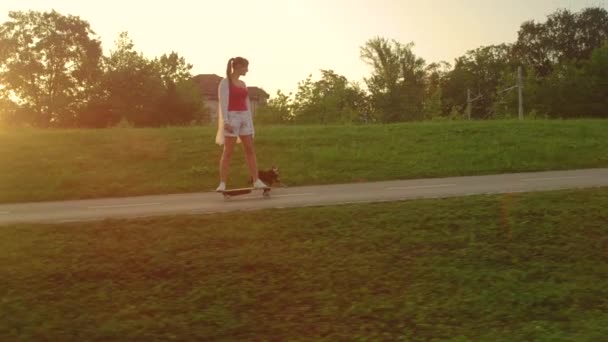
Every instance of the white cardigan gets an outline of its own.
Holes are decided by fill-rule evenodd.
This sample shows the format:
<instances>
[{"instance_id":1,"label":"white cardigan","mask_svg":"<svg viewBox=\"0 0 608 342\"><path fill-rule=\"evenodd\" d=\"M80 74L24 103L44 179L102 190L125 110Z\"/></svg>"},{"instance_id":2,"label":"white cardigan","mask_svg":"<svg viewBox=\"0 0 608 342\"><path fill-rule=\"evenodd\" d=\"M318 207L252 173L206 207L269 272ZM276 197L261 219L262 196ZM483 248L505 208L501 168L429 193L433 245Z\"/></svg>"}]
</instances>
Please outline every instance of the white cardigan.
<instances>
[{"instance_id":1,"label":"white cardigan","mask_svg":"<svg viewBox=\"0 0 608 342\"><path fill-rule=\"evenodd\" d=\"M219 146L224 144L224 124L227 120L229 99L229 81L226 77L220 81L218 88L218 130L216 136L216 142ZM251 114L251 105L250 100L248 95L246 99L247 107ZM240 138L237 138L237 143L241 142Z\"/></svg>"}]
</instances>

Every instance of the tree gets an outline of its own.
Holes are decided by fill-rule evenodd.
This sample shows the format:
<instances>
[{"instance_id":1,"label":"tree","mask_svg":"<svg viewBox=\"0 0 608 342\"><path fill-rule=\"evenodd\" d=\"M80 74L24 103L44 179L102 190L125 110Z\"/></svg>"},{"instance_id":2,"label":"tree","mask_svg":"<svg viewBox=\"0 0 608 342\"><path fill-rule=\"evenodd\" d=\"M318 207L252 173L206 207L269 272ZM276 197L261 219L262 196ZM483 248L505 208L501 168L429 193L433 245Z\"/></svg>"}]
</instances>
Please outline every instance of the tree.
<instances>
[{"instance_id":1,"label":"tree","mask_svg":"<svg viewBox=\"0 0 608 342\"><path fill-rule=\"evenodd\" d=\"M576 14L568 10L559 10L549 15L545 23L536 23L532 21L527 21L522 24L518 33L518 39L513 48L514 54L521 63L533 66L537 74L542 77L549 75L555 66L561 63L570 61L579 62L589 59L593 50L600 47L608 38L608 11L602 8L594 7L584 9Z\"/></svg>"},{"instance_id":2,"label":"tree","mask_svg":"<svg viewBox=\"0 0 608 342\"><path fill-rule=\"evenodd\" d=\"M90 91L98 81L101 74L100 62L102 54L100 42L91 37L94 33L87 22L71 15L65 16L55 11L47 12L27 11L29 12L9 12L10 20L0 26L0 81L4 86L2 96L6 100L9 96L16 99L23 112L31 113L32 124L43 127L54 126L74 126L79 110L89 101Z\"/></svg>"},{"instance_id":3,"label":"tree","mask_svg":"<svg viewBox=\"0 0 608 342\"><path fill-rule=\"evenodd\" d=\"M444 115L442 88L444 85L451 70L451 65L444 61L437 63L432 63L427 66L425 71L426 75L426 86L423 107L423 115L425 120L438 118Z\"/></svg>"},{"instance_id":4,"label":"tree","mask_svg":"<svg viewBox=\"0 0 608 342\"><path fill-rule=\"evenodd\" d=\"M190 71L193 65L186 63L184 58L179 56L175 51L168 55L164 54L153 61L157 68L164 85L165 91L165 95L159 106L160 114L159 120L164 124L181 125L196 122L200 123L208 120L205 114L202 98L196 85L192 80L192 75Z\"/></svg>"},{"instance_id":5,"label":"tree","mask_svg":"<svg viewBox=\"0 0 608 342\"><path fill-rule=\"evenodd\" d=\"M12 125L19 123L19 118L16 117L18 106L14 102L9 100L5 98L0 97L0 127L2 123L3 124Z\"/></svg>"},{"instance_id":6,"label":"tree","mask_svg":"<svg viewBox=\"0 0 608 342\"><path fill-rule=\"evenodd\" d=\"M195 82L191 79L184 79L167 89L165 100L160 107L162 124L179 125L199 124L209 122L210 118L209 113L205 109L203 99L200 95L200 90Z\"/></svg>"},{"instance_id":7,"label":"tree","mask_svg":"<svg viewBox=\"0 0 608 342\"><path fill-rule=\"evenodd\" d=\"M135 51L133 42L129 37L127 32L121 32L115 43L115 47L104 60L104 75L103 80L98 87L93 90L95 95L81 115L80 122L85 127L106 127L116 125L121 119L125 119L133 125L140 126L184 125L209 121L197 86L192 80L191 70L192 66L176 53L164 54L159 58L147 59L142 53Z\"/></svg>"},{"instance_id":8,"label":"tree","mask_svg":"<svg viewBox=\"0 0 608 342\"><path fill-rule=\"evenodd\" d=\"M382 122L391 122L421 119L423 115L424 87L425 79L425 61L414 54L412 50L414 43L404 45L395 40L390 41L385 38L377 37L367 41L364 46L360 48L360 56L363 61L372 67L372 76L365 79L371 97L371 101L377 115Z\"/></svg>"},{"instance_id":9,"label":"tree","mask_svg":"<svg viewBox=\"0 0 608 342\"><path fill-rule=\"evenodd\" d=\"M162 76L156 63L147 59L142 55L134 50L134 45L127 32L122 32L115 44L115 50L110 51L110 56L106 58L106 71L104 79L104 84L107 94L106 104L111 108L112 118L125 118L135 126L157 126L161 124L161 104L166 94Z\"/></svg>"},{"instance_id":10,"label":"tree","mask_svg":"<svg viewBox=\"0 0 608 342\"><path fill-rule=\"evenodd\" d=\"M597 117L608 118L608 41L602 45L603 46L593 51L591 58L584 67L583 75L589 82L591 91L586 92L587 96L584 103L587 105L587 114L590 116Z\"/></svg>"},{"instance_id":11,"label":"tree","mask_svg":"<svg viewBox=\"0 0 608 342\"><path fill-rule=\"evenodd\" d=\"M525 69L524 87L525 93L526 113L536 113L532 116L539 115L554 118L607 117L608 99L608 42L603 46L594 50L588 60L578 61L564 61L553 66L550 73L541 77L532 65ZM517 111L518 101L517 92L510 92L502 95L493 106L494 117L512 117ZM505 74L501 83L503 87L516 82L515 76L511 74Z\"/></svg>"},{"instance_id":12,"label":"tree","mask_svg":"<svg viewBox=\"0 0 608 342\"><path fill-rule=\"evenodd\" d=\"M454 68L447 76L442 89L444 112L451 112L453 106L466 107L467 99L467 88L471 91L475 97L481 95L481 98L473 103L471 116L474 118L486 118L489 114L495 99L498 86L503 78L503 74L516 72L517 67L511 56L510 46L505 44L482 47L467 52L464 56L457 58Z\"/></svg>"},{"instance_id":13,"label":"tree","mask_svg":"<svg viewBox=\"0 0 608 342\"><path fill-rule=\"evenodd\" d=\"M435 119L441 117L443 113L442 104L442 95L441 88L437 86L432 93L430 93L424 103L423 110L423 115L425 120L430 120Z\"/></svg>"},{"instance_id":14,"label":"tree","mask_svg":"<svg viewBox=\"0 0 608 342\"><path fill-rule=\"evenodd\" d=\"M311 74L306 80L299 83L297 92L293 104L293 116L296 123L335 123L356 122L360 120L364 109L362 100L365 96L358 85L349 83L346 77L337 74L332 70L321 70L322 76L320 80L313 82Z\"/></svg>"},{"instance_id":15,"label":"tree","mask_svg":"<svg viewBox=\"0 0 608 342\"><path fill-rule=\"evenodd\" d=\"M164 54L159 58L155 58L154 62L157 66L162 79L166 88L178 83L192 78L191 70L193 66L192 64L186 63L184 57L180 57L177 52L172 52L168 55Z\"/></svg>"},{"instance_id":16,"label":"tree","mask_svg":"<svg viewBox=\"0 0 608 342\"><path fill-rule=\"evenodd\" d=\"M286 95L279 90L277 90L276 97L270 99L267 104L259 107L256 116L256 121L269 124L278 124L293 122L293 104L290 98L291 94Z\"/></svg>"},{"instance_id":17,"label":"tree","mask_svg":"<svg viewBox=\"0 0 608 342\"><path fill-rule=\"evenodd\" d=\"M554 118L607 117L606 109L608 104L606 99L608 95L606 77L608 73L608 44L593 51L590 59L582 62L563 62L555 66L550 74L538 81L539 85L531 100L531 108Z\"/></svg>"}]
</instances>

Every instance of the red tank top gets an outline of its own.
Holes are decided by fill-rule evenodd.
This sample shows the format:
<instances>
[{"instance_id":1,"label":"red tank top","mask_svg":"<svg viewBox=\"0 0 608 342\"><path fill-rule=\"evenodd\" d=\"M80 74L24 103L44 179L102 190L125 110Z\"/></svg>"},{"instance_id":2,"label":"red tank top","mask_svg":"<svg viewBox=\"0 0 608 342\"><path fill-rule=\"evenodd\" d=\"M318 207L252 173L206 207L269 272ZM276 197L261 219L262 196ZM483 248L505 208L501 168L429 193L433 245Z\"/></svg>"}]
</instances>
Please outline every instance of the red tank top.
<instances>
[{"instance_id":1,"label":"red tank top","mask_svg":"<svg viewBox=\"0 0 608 342\"><path fill-rule=\"evenodd\" d=\"M247 88L237 86L230 82L229 91L229 98L228 111L244 111L248 110L246 101L248 93Z\"/></svg>"}]
</instances>

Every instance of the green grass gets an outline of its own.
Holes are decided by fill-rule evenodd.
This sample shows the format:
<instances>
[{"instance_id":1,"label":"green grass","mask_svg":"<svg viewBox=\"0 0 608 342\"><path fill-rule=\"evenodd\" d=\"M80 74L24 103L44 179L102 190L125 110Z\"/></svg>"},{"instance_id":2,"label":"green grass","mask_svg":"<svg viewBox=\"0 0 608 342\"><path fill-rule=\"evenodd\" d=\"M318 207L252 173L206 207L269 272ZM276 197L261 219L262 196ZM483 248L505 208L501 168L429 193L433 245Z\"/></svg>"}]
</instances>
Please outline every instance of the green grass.
<instances>
[{"instance_id":1,"label":"green grass","mask_svg":"<svg viewBox=\"0 0 608 342\"><path fill-rule=\"evenodd\" d=\"M98 341L117 340L202 340L207 341L278 340L374 341L381 340L526 341L600 341L608 334L608 188L587 190L474 197L208 215L184 216L57 225L20 225L3 227L0 242L0 340Z\"/></svg>"},{"instance_id":2,"label":"green grass","mask_svg":"<svg viewBox=\"0 0 608 342\"><path fill-rule=\"evenodd\" d=\"M336 183L528 171L604 167L608 167L608 120L581 120L577 121L528 121L456 122L355 126L257 126L256 146L260 168L265 169L274 164L279 166L284 182L291 186ZM221 150L214 142L215 129L211 127L198 128L78 130L36 130L0 131L0 203L206 191L214 189L218 181L218 166ZM240 145L233 161L229 186L244 186L248 177Z\"/></svg>"}]
</instances>

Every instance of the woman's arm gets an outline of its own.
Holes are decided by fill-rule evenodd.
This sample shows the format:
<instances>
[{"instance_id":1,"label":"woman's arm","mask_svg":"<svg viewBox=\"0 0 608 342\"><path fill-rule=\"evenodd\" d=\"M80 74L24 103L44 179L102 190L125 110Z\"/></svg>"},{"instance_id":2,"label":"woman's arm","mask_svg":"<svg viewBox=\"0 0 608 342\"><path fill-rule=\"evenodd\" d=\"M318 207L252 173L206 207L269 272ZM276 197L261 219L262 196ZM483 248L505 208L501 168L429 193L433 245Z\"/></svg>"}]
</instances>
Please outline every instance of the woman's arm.
<instances>
[{"instance_id":1,"label":"woman's arm","mask_svg":"<svg viewBox=\"0 0 608 342\"><path fill-rule=\"evenodd\" d=\"M219 114L222 118L224 122L227 122L228 109L229 97L229 83L228 79L222 79L218 87L218 92L219 108L220 112Z\"/></svg>"}]
</instances>

